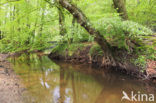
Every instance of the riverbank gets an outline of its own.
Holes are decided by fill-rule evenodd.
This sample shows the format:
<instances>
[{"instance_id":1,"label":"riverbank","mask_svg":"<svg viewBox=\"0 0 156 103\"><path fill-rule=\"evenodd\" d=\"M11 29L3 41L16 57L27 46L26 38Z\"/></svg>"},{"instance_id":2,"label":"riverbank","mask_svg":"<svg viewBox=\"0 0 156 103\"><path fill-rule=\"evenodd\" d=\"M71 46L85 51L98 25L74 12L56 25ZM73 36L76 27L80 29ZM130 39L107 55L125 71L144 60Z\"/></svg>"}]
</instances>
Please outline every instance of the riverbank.
<instances>
[{"instance_id":1,"label":"riverbank","mask_svg":"<svg viewBox=\"0 0 156 103\"><path fill-rule=\"evenodd\" d=\"M139 67L140 66L136 66L131 60L135 59L137 56L134 54L129 54L127 51L119 49L118 50L114 50L113 52L115 59L116 62L115 63L108 59L106 59L105 54L95 42L90 43L86 42L78 44L74 44L74 46L71 45L66 47L67 46L63 45L54 49L49 56L52 59L62 60L67 61L73 63L85 64L84 63L90 64L93 66L95 66L101 69L113 69L127 74L137 78L145 79L155 81L156 75L156 61L148 60L147 64L147 68L144 69ZM58 50L57 48L63 48L59 51L56 50ZM72 48L75 47L77 48Z\"/></svg>"},{"instance_id":2,"label":"riverbank","mask_svg":"<svg viewBox=\"0 0 156 103\"><path fill-rule=\"evenodd\" d=\"M7 61L7 57L9 57L13 55L12 53L11 55L5 54L0 54L0 98L1 96L0 101L3 103L23 103L23 102L25 98L23 95L26 91L25 87L23 86L19 77L14 73L12 65ZM59 55L53 55L55 58L56 59L66 60L64 61L72 63L77 64L87 64L85 63L91 64L95 66L99 66L98 68L102 69L100 71L106 67L103 65L99 65L103 62L100 62L100 56L102 59L102 56L101 55L93 58L94 57L89 58L89 55L85 54L90 52L89 51L94 44L95 46L94 42L93 44L88 43L90 44L84 44L83 48L79 48L78 52L71 52L70 53L70 55L68 55L67 54L69 54L69 51L67 49L66 55L66 56L63 56L63 53L59 58ZM130 72L130 71L128 72L122 68L123 69L113 67L112 68L108 68L114 71L112 72L115 73L114 69L116 70L124 73L124 76L126 73L130 74L133 73L133 76L139 76L135 74L139 73L134 71L134 70ZM151 67L153 68L155 64L153 64L155 63L150 61L148 62L152 64L149 64L150 69ZM143 82L148 84L152 84L151 83L149 80L145 80L141 82ZM43 56L42 52L40 55L40 53L36 55ZM142 74L138 74L142 77L139 78L143 77ZM74 53L74 58L71 54ZM78 55L80 52L81 56L79 55ZM28 96L27 99L28 100L29 100ZM106 75L104 76L107 76L107 72ZM123 79L122 79L123 81L125 80ZM108 83L110 82L109 80ZM77 53L77 55L75 54ZM69 68L68 66L67 68ZM95 71L97 71L96 69ZM151 73L153 73L152 71ZM152 80L151 78L150 80ZM87 48L84 48L85 47Z\"/></svg>"},{"instance_id":3,"label":"riverbank","mask_svg":"<svg viewBox=\"0 0 156 103\"><path fill-rule=\"evenodd\" d=\"M9 55L7 54L0 54L0 102L3 103L23 103L23 99L22 95L25 90L23 86L20 81L22 81L19 78L14 72L11 65L6 59Z\"/></svg>"}]
</instances>

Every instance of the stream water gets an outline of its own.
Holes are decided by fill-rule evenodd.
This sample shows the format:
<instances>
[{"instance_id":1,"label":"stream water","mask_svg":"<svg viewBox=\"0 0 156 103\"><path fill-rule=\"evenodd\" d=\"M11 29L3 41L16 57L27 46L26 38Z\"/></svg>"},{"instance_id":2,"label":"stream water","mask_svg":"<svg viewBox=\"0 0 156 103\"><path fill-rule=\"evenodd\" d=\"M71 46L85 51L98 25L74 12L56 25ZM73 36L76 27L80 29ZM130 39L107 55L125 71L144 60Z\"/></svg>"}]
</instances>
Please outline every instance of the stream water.
<instances>
[{"instance_id":1,"label":"stream water","mask_svg":"<svg viewBox=\"0 0 156 103\"><path fill-rule=\"evenodd\" d=\"M129 97L130 95L131 97L132 90L137 96L140 94L148 94L146 95L152 94L156 95L156 88L151 84L143 82L122 74L106 70L105 71L97 70L88 65L79 65L56 61L55 62L51 60L46 56L42 56L35 54L25 55L25 54L19 57L15 57L11 58L11 61L13 65L15 73L21 78L22 82L26 89L27 93L23 94L24 99L24 103L135 103L133 102L128 102L130 101L125 99L121 101L121 99L123 95L123 91L127 93ZM146 98L143 98L144 102L138 102L141 103L148 103L146 102L145 102ZM152 103L156 103L156 102L152 102Z\"/></svg>"}]
</instances>

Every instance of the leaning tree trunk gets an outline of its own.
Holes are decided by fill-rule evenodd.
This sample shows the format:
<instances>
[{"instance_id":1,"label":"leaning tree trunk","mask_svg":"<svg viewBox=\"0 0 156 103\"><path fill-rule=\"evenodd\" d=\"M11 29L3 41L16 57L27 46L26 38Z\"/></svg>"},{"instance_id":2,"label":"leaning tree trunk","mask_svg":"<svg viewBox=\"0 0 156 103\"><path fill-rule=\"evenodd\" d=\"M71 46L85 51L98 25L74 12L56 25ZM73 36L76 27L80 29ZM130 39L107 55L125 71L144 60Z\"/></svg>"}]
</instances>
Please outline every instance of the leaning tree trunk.
<instances>
[{"instance_id":1,"label":"leaning tree trunk","mask_svg":"<svg viewBox=\"0 0 156 103\"><path fill-rule=\"evenodd\" d=\"M126 9L126 5L125 7L126 3L126 0L113 0L114 7L122 18L123 20L127 20L128 18L127 12Z\"/></svg>"},{"instance_id":2,"label":"leaning tree trunk","mask_svg":"<svg viewBox=\"0 0 156 103\"><path fill-rule=\"evenodd\" d=\"M101 47L104 52L105 56L105 58L106 66L107 64L110 65L114 65L116 64L114 58L113 58L109 43L107 41L100 32L95 29L91 26L91 24L88 20L84 13L77 7L73 4L67 0L59 0L59 4L64 8L68 10L73 16L81 26L87 30L90 35L94 35L95 36L95 40Z\"/></svg>"}]
</instances>

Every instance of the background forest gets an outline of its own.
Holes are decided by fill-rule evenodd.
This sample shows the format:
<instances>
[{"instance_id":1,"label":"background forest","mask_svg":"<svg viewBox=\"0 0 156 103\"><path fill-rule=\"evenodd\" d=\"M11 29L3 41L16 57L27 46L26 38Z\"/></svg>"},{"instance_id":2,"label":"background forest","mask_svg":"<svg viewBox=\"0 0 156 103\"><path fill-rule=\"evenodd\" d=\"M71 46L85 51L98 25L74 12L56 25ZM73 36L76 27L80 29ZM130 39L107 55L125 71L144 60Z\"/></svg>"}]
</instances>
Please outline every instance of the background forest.
<instances>
[{"instance_id":1,"label":"background forest","mask_svg":"<svg viewBox=\"0 0 156 103\"><path fill-rule=\"evenodd\" d=\"M72 49L80 45L80 42L94 42L94 35L90 35L85 29L78 24L76 20L70 12L65 9L61 7L57 0L0 0L0 52L5 53L11 52L28 51L32 51L36 50L41 51L54 46L56 41L58 45L62 43L66 43L68 47L68 45L72 45ZM106 38L111 45L126 49L130 53L134 51L133 49L135 48L135 51L138 55L140 64L144 64L146 58L155 59L155 52L154 48L156 43L156 39L153 39L153 36L156 29L156 0L117 0L119 1L123 1L127 15L126 19L121 16L123 15L118 12L118 8L114 6L113 0L68 0L74 4L83 11L83 12L89 20L93 27L100 31L104 38ZM132 41L142 46L132 46L128 41ZM148 41L148 43L144 43L144 41ZM151 45L143 45L145 44L149 44ZM152 41L152 46L150 43ZM144 40L148 38L148 40ZM61 50L61 48L58 49Z\"/></svg>"}]
</instances>

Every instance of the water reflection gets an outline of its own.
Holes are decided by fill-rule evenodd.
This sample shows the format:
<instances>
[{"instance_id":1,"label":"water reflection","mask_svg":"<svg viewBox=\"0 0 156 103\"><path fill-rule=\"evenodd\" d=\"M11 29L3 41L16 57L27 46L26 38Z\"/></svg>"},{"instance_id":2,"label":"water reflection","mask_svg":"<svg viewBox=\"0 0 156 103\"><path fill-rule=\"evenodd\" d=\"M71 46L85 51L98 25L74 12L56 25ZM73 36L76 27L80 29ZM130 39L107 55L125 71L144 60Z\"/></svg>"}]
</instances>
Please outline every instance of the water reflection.
<instances>
[{"instance_id":1,"label":"water reflection","mask_svg":"<svg viewBox=\"0 0 156 103\"><path fill-rule=\"evenodd\" d=\"M22 82L25 86L27 89L27 93L23 95L25 98L24 102L27 103L121 103L122 91L123 90L127 92L128 93L130 93L130 91L139 91L145 93L156 93L156 89L151 86L138 81L128 77L124 76L123 75L107 71L97 71L93 70L90 66L80 65L73 65L61 62L54 62L50 60L47 56L43 56L31 54L26 54L28 55L23 55L20 57L15 57L11 59L11 60L14 65L14 70L18 76L19 75L22 79ZM130 103L126 101L125 101L122 103Z\"/></svg>"}]
</instances>

